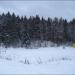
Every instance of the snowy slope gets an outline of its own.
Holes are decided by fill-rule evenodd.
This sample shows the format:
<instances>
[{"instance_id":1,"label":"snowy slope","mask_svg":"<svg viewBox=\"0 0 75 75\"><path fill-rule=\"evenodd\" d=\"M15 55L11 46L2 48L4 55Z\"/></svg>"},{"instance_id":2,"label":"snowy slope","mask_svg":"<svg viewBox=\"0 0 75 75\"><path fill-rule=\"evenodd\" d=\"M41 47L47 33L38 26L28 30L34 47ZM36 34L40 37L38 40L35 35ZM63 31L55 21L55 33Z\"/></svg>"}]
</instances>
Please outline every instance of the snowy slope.
<instances>
[{"instance_id":1,"label":"snowy slope","mask_svg":"<svg viewBox=\"0 0 75 75\"><path fill-rule=\"evenodd\" d=\"M67 47L66 48L60 47L50 47L48 48L31 49L17 48L10 48L6 49L4 48L0 48L0 74L75 74L75 48Z\"/></svg>"}]
</instances>

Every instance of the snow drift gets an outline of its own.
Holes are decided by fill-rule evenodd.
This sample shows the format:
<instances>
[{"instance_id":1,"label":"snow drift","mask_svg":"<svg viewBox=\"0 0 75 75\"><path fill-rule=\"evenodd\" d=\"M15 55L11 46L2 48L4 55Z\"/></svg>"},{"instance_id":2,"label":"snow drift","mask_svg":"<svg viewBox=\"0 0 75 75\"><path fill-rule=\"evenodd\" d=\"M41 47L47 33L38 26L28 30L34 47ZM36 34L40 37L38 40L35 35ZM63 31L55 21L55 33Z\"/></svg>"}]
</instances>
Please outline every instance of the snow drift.
<instances>
[{"instance_id":1,"label":"snow drift","mask_svg":"<svg viewBox=\"0 0 75 75\"><path fill-rule=\"evenodd\" d=\"M46 48L33 49L17 48L0 48L0 74L75 74L75 69L74 71L75 67L75 49L70 47L64 47L66 48L60 47L50 47Z\"/></svg>"}]
</instances>

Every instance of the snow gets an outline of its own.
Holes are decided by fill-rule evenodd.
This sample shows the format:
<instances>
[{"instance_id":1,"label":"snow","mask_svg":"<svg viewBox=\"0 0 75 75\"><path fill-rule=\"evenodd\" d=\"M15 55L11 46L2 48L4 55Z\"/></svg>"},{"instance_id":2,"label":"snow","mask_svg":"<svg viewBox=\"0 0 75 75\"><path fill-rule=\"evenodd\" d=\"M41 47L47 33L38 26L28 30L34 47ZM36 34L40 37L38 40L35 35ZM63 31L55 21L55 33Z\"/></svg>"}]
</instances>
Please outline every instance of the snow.
<instances>
[{"instance_id":1,"label":"snow","mask_svg":"<svg viewBox=\"0 0 75 75\"><path fill-rule=\"evenodd\" d=\"M0 74L75 74L75 48L69 47L64 47L66 48L60 47L49 47L36 49L32 49L18 48L2 48L1 46L0 51Z\"/></svg>"}]
</instances>

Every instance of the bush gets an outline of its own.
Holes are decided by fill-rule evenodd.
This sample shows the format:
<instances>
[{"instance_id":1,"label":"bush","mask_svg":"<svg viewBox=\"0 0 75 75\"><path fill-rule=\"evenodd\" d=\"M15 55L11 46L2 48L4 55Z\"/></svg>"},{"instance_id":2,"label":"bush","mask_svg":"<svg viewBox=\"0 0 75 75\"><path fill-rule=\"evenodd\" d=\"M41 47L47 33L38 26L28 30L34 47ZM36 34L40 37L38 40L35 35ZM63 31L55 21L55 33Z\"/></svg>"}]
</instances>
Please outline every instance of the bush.
<instances>
[{"instance_id":1,"label":"bush","mask_svg":"<svg viewBox=\"0 0 75 75\"><path fill-rule=\"evenodd\" d=\"M72 47L74 47L75 49L75 43L73 43Z\"/></svg>"}]
</instances>

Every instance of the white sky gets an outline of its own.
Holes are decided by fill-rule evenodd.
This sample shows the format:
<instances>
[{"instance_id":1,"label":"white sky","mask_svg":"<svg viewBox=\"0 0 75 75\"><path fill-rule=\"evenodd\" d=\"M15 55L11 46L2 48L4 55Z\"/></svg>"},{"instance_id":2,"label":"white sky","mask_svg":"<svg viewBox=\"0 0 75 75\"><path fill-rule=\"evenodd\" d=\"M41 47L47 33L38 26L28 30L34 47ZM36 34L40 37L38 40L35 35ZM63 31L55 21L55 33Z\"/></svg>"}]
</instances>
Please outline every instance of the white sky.
<instances>
[{"instance_id":1,"label":"white sky","mask_svg":"<svg viewBox=\"0 0 75 75\"><path fill-rule=\"evenodd\" d=\"M68 19L66 20L72 20L70 19L75 18L75 1L61 1L57 0L59 1L0 1L0 14L3 12L7 13L9 10L11 13L14 12L18 15L22 16L26 15L27 17L31 16L35 16L37 13L41 18L42 16L46 18L49 17L53 17L51 18L58 17L60 18L61 17Z\"/></svg>"}]
</instances>

